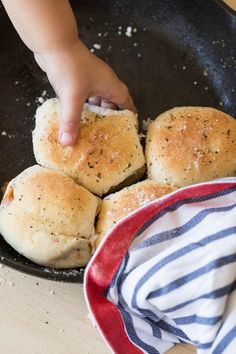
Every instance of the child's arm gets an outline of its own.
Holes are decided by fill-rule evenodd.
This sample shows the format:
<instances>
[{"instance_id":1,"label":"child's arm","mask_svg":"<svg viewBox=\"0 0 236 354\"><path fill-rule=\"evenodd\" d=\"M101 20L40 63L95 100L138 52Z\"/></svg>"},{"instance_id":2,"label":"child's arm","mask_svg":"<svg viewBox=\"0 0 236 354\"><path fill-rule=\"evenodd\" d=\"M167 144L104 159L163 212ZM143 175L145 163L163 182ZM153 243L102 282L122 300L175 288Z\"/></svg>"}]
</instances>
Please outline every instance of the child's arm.
<instances>
[{"instance_id":1,"label":"child's arm","mask_svg":"<svg viewBox=\"0 0 236 354\"><path fill-rule=\"evenodd\" d=\"M127 88L117 77L110 67L90 52L79 39L76 22L68 0L2 0L3 3L16 29L24 42L33 52L36 60L40 67L46 72L50 82L54 88L62 103L62 117L59 134L61 143L65 145L70 145L74 143L78 133L80 118L84 103L86 99L92 96L99 96L115 103L121 107L135 110L134 104Z\"/></svg>"}]
</instances>

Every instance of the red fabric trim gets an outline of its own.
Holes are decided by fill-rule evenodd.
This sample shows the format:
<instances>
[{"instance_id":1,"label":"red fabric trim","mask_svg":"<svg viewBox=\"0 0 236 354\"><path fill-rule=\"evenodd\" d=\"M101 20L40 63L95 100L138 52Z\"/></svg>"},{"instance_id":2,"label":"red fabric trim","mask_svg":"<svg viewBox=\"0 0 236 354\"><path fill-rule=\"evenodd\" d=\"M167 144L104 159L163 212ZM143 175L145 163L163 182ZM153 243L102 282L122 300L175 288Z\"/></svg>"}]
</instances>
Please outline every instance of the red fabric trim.
<instances>
[{"instance_id":1,"label":"red fabric trim","mask_svg":"<svg viewBox=\"0 0 236 354\"><path fill-rule=\"evenodd\" d=\"M129 339L126 333L122 317L117 307L112 303L103 297L104 292L111 282L131 243L135 234L145 222L162 210L177 201L188 198L201 196L221 191L233 185L233 183L218 183L214 184L196 185L183 190L178 191L172 195L148 205L129 217L112 229L102 246L92 259L89 264L86 274L86 279L85 288L89 305L98 326L104 337L114 352L118 354L122 354L126 353L133 354L140 354L142 353Z\"/></svg>"}]
</instances>

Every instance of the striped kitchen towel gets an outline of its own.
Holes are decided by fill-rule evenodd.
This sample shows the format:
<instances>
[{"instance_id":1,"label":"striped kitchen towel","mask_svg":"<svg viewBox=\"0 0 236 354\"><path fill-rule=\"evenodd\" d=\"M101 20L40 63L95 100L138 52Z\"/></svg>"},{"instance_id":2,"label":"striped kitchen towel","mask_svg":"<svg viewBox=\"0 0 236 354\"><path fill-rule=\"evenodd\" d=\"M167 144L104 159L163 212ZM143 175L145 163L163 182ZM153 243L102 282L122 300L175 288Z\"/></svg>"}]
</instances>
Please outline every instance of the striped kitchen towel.
<instances>
[{"instance_id":1,"label":"striped kitchen towel","mask_svg":"<svg viewBox=\"0 0 236 354\"><path fill-rule=\"evenodd\" d=\"M177 191L148 204L121 221L108 234L88 265L85 278L85 294L90 313L95 324L113 352L119 354L131 354L142 353L155 354L164 353L176 343L191 343L195 345L198 353L236 354L236 179L232 178L191 186Z\"/></svg>"}]
</instances>

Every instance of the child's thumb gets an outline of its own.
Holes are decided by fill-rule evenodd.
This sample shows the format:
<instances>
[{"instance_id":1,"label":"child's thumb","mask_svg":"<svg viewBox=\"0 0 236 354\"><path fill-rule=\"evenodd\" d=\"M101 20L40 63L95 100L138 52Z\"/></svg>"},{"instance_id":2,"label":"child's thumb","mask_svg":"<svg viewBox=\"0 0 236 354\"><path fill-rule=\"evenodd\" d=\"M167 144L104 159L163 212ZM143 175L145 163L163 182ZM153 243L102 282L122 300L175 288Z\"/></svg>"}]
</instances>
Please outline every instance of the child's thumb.
<instances>
[{"instance_id":1,"label":"child's thumb","mask_svg":"<svg viewBox=\"0 0 236 354\"><path fill-rule=\"evenodd\" d=\"M83 109L85 99L81 98L77 96L60 96L61 106L61 117L59 131L59 139L60 143L67 146L69 145L73 145L76 141L78 135L81 116Z\"/></svg>"}]
</instances>

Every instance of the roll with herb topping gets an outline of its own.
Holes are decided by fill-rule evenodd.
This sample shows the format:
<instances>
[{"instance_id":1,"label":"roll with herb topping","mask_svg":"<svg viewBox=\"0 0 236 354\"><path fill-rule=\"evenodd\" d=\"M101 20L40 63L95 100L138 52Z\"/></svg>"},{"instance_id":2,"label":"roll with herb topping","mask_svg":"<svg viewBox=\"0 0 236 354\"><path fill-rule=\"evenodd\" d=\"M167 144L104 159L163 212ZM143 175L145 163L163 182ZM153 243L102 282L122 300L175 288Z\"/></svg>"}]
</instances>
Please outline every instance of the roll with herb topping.
<instances>
[{"instance_id":1,"label":"roll with herb topping","mask_svg":"<svg viewBox=\"0 0 236 354\"><path fill-rule=\"evenodd\" d=\"M120 220L147 203L154 200L175 190L173 186L165 184L161 184L150 180L146 180L125 188L120 191L109 195L103 199L100 210L96 227L96 231L97 237L95 243L96 248L106 233Z\"/></svg>"},{"instance_id":2,"label":"roll with herb topping","mask_svg":"<svg viewBox=\"0 0 236 354\"><path fill-rule=\"evenodd\" d=\"M46 169L37 165L27 169L11 181L8 186L4 195L0 208L0 232L7 242L18 252L34 262L41 265L59 268L66 268L86 265L91 255L90 238L94 233L94 224L100 203L99 198L95 196L84 188L78 185L69 177L63 173Z\"/></svg>"},{"instance_id":3,"label":"roll with herb topping","mask_svg":"<svg viewBox=\"0 0 236 354\"><path fill-rule=\"evenodd\" d=\"M58 132L60 117L60 104L58 99L50 99L43 104L37 111L36 116L36 125L33 135L33 144L35 157L38 163L43 166L49 168L62 171L69 175L86 188L97 195L102 195L138 181L145 171L145 159L138 135L137 128L138 121L136 115L132 112L127 110L119 111L86 105L82 115L79 136L76 142L73 146L62 146L58 139Z\"/></svg>"},{"instance_id":4,"label":"roll with herb topping","mask_svg":"<svg viewBox=\"0 0 236 354\"><path fill-rule=\"evenodd\" d=\"M236 175L236 120L230 116L216 109L206 107L178 107L170 110L158 116L154 122L149 127L146 138L146 158L148 170L148 177L160 183L169 183L180 187L196 183L224 177Z\"/></svg>"}]
</instances>

